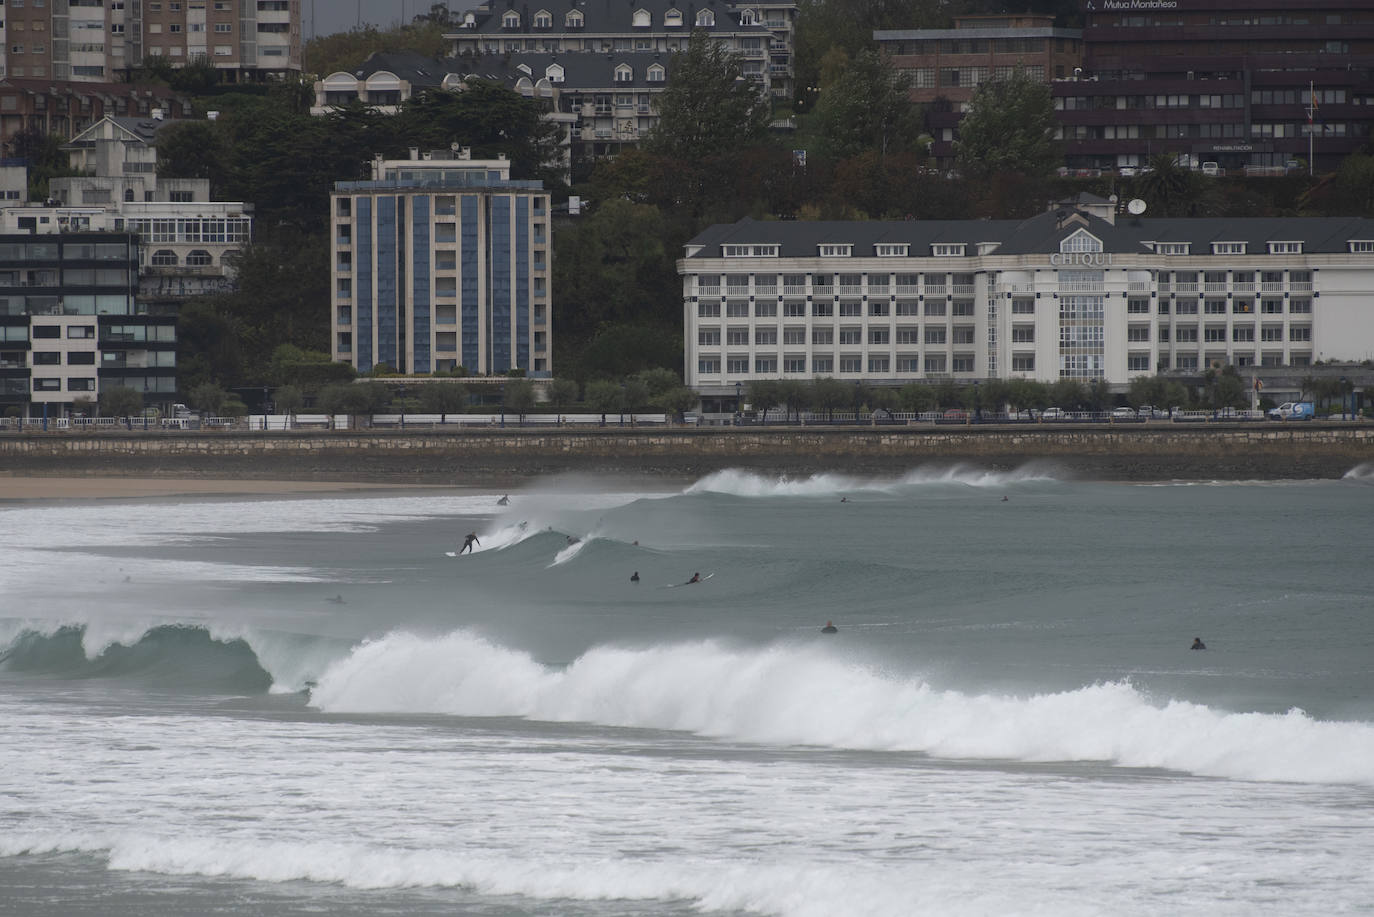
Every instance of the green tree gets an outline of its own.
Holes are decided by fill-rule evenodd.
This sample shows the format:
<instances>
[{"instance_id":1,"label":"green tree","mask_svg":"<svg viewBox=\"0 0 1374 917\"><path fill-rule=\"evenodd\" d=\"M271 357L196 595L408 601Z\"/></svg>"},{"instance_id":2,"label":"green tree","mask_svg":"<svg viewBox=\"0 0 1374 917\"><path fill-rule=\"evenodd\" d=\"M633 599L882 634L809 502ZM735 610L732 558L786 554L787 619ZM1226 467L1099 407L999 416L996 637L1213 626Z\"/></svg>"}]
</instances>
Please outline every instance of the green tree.
<instances>
[{"instance_id":1,"label":"green tree","mask_svg":"<svg viewBox=\"0 0 1374 917\"><path fill-rule=\"evenodd\" d=\"M779 380L753 380L746 383L745 394L753 410L760 412L760 421L766 423L768 411L784 402Z\"/></svg>"},{"instance_id":2,"label":"green tree","mask_svg":"<svg viewBox=\"0 0 1374 917\"><path fill-rule=\"evenodd\" d=\"M623 410L624 401L623 392L619 384L609 380L598 380L587 383L584 400L588 408L592 411L603 415Z\"/></svg>"},{"instance_id":3,"label":"green tree","mask_svg":"<svg viewBox=\"0 0 1374 917\"><path fill-rule=\"evenodd\" d=\"M852 393L846 384L832 377L820 377L812 380L810 402L814 410L826 412L827 420L833 420L833 414L836 409L843 408L849 403Z\"/></svg>"},{"instance_id":4,"label":"green tree","mask_svg":"<svg viewBox=\"0 0 1374 917\"><path fill-rule=\"evenodd\" d=\"M930 385L914 382L903 385L897 392L900 406L904 412L921 413L934 410L936 405L934 391Z\"/></svg>"},{"instance_id":5,"label":"green tree","mask_svg":"<svg viewBox=\"0 0 1374 917\"><path fill-rule=\"evenodd\" d=\"M233 384L244 381L243 359L240 347L240 334L237 322L217 309L214 299L194 299L182 306L177 315L177 374L179 391L188 391L202 383Z\"/></svg>"},{"instance_id":6,"label":"green tree","mask_svg":"<svg viewBox=\"0 0 1374 917\"><path fill-rule=\"evenodd\" d=\"M49 184L51 179L76 175L80 173L70 167L68 155L62 148L66 138L55 134L47 134L31 129L16 132L5 144L13 157L26 160L28 167L28 200L43 201L49 197Z\"/></svg>"},{"instance_id":7,"label":"green tree","mask_svg":"<svg viewBox=\"0 0 1374 917\"><path fill-rule=\"evenodd\" d=\"M98 401L100 414L107 417L131 417L139 415L143 411L144 401L141 393L127 386L112 386L100 392Z\"/></svg>"},{"instance_id":8,"label":"green tree","mask_svg":"<svg viewBox=\"0 0 1374 917\"><path fill-rule=\"evenodd\" d=\"M919 109L909 99L910 78L894 69L889 58L873 50L865 49L856 56L845 71L832 86L826 87L813 117L818 134L822 138L825 151L833 158L841 159L872 150L883 156L892 153L916 151L924 153L927 144L923 143Z\"/></svg>"},{"instance_id":9,"label":"green tree","mask_svg":"<svg viewBox=\"0 0 1374 917\"><path fill-rule=\"evenodd\" d=\"M1050 386L1050 400L1052 404L1066 410L1081 410L1087 402L1087 392L1082 382L1076 379L1061 378Z\"/></svg>"},{"instance_id":10,"label":"green tree","mask_svg":"<svg viewBox=\"0 0 1374 917\"><path fill-rule=\"evenodd\" d=\"M575 380L566 378L556 378L549 383L548 390L549 400L560 415L564 412L566 408L577 400L578 392L578 386Z\"/></svg>"},{"instance_id":11,"label":"green tree","mask_svg":"<svg viewBox=\"0 0 1374 917\"><path fill-rule=\"evenodd\" d=\"M665 411L676 419L681 421L685 412L694 408L700 403L700 397L694 389L679 385L659 395L658 403Z\"/></svg>"},{"instance_id":12,"label":"green tree","mask_svg":"<svg viewBox=\"0 0 1374 917\"><path fill-rule=\"evenodd\" d=\"M274 390L273 397L278 413L293 416L299 413L305 404L305 393L299 386L291 384L281 386Z\"/></svg>"},{"instance_id":13,"label":"green tree","mask_svg":"<svg viewBox=\"0 0 1374 917\"><path fill-rule=\"evenodd\" d=\"M512 378L504 383L502 398L506 411L517 414L522 425L526 414L531 410L535 402L535 395L533 382L526 378Z\"/></svg>"},{"instance_id":14,"label":"green tree","mask_svg":"<svg viewBox=\"0 0 1374 917\"><path fill-rule=\"evenodd\" d=\"M226 390L217 384L207 382L199 385L188 392L187 396L190 406L200 411L203 416L222 416L222 408L229 394Z\"/></svg>"},{"instance_id":15,"label":"green tree","mask_svg":"<svg viewBox=\"0 0 1374 917\"><path fill-rule=\"evenodd\" d=\"M1057 126L1050 89L1046 84L1030 79L1023 70L1018 70L1010 77L981 83L975 91L967 112L959 124L955 152L958 168L965 178L979 180L1003 173L1034 178L1045 178L1062 162L1062 153L1053 139Z\"/></svg>"},{"instance_id":16,"label":"green tree","mask_svg":"<svg viewBox=\"0 0 1374 917\"><path fill-rule=\"evenodd\" d=\"M1157 217L1197 217L1214 215L1219 208L1219 194L1214 181L1180 163L1178 156L1173 153L1160 153L1150 158L1148 170L1134 180L1133 192L1147 203L1150 215Z\"/></svg>"},{"instance_id":17,"label":"green tree","mask_svg":"<svg viewBox=\"0 0 1374 917\"><path fill-rule=\"evenodd\" d=\"M372 26L316 37L306 42L303 51L303 61L309 72L322 78L339 71L353 73L372 53L410 51L431 57L440 57L448 51L448 44L443 37L444 32L450 30L450 24L433 19L433 7L429 16L414 18L413 24L387 30L380 30Z\"/></svg>"},{"instance_id":18,"label":"green tree","mask_svg":"<svg viewBox=\"0 0 1374 917\"><path fill-rule=\"evenodd\" d=\"M468 403L469 395L466 384L456 382L429 383L420 388L419 400L423 413L441 414L441 422L448 413L461 413Z\"/></svg>"},{"instance_id":19,"label":"green tree","mask_svg":"<svg viewBox=\"0 0 1374 917\"><path fill-rule=\"evenodd\" d=\"M650 396L648 387L640 377L636 376L628 379L622 384L624 410L630 413L630 422L634 424L634 415L649 404Z\"/></svg>"},{"instance_id":20,"label":"green tree","mask_svg":"<svg viewBox=\"0 0 1374 917\"><path fill-rule=\"evenodd\" d=\"M674 54L669 78L662 93L654 100L659 122L645 139L645 149L686 163L701 162L715 158L723 150L731 150L761 142L766 138L770 119L770 106L756 83L743 78L740 61L725 45L701 29L692 33L686 50Z\"/></svg>"}]
</instances>

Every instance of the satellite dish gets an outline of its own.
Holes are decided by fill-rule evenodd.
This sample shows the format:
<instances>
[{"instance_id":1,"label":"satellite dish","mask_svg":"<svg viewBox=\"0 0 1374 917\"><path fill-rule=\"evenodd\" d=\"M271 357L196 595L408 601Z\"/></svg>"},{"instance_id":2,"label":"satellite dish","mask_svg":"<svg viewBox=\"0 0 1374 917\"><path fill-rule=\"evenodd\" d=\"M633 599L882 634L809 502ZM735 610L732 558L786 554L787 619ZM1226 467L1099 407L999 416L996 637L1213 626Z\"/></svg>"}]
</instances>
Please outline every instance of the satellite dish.
<instances>
[{"instance_id":1,"label":"satellite dish","mask_svg":"<svg viewBox=\"0 0 1374 917\"><path fill-rule=\"evenodd\" d=\"M1130 214L1138 216L1144 213L1147 208L1147 204L1141 199L1137 198L1129 201L1127 208Z\"/></svg>"}]
</instances>

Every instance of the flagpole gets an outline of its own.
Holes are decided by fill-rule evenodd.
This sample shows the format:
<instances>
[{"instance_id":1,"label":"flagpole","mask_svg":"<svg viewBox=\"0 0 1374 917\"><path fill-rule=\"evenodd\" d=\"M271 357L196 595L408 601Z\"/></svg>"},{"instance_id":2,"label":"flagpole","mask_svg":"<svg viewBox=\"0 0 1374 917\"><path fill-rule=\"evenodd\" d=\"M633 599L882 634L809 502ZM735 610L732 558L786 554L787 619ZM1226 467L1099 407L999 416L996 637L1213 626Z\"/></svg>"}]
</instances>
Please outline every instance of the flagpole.
<instances>
[{"instance_id":1,"label":"flagpole","mask_svg":"<svg viewBox=\"0 0 1374 917\"><path fill-rule=\"evenodd\" d=\"M1314 81L1310 81L1309 86L1309 103L1308 107L1309 129L1309 177L1312 177L1314 173L1314 144L1315 128L1314 115L1316 103L1315 102Z\"/></svg>"}]
</instances>

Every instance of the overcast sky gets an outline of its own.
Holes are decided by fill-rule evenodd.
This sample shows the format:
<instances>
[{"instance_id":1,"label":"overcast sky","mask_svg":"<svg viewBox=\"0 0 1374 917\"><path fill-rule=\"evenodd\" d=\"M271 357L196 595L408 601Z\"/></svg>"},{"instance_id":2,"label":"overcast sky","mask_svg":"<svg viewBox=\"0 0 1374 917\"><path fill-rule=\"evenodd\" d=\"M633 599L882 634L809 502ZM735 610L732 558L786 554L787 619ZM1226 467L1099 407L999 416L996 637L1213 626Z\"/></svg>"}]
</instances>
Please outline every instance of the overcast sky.
<instances>
[{"instance_id":1,"label":"overcast sky","mask_svg":"<svg viewBox=\"0 0 1374 917\"><path fill-rule=\"evenodd\" d=\"M303 34L307 39L316 34L323 35L349 30L360 24L384 27L410 20L419 13L427 12L434 2L444 2L444 0L302 0L302 16ZM480 0L446 0L450 10L460 11L476 7Z\"/></svg>"}]
</instances>

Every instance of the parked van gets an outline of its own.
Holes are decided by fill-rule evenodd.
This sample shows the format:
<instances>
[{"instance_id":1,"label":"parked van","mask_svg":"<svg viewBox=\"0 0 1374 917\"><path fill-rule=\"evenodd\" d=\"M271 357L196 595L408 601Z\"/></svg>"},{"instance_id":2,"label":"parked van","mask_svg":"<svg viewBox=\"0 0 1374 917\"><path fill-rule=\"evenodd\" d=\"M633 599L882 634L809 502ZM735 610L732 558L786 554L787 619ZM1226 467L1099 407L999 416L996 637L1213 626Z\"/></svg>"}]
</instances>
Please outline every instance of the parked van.
<instances>
[{"instance_id":1,"label":"parked van","mask_svg":"<svg viewBox=\"0 0 1374 917\"><path fill-rule=\"evenodd\" d=\"M1314 405L1309 402L1286 402L1268 411L1268 418L1282 420L1311 420L1315 417Z\"/></svg>"},{"instance_id":2,"label":"parked van","mask_svg":"<svg viewBox=\"0 0 1374 917\"><path fill-rule=\"evenodd\" d=\"M1218 162L1209 161L1201 163L1201 170L1204 175L1215 177L1219 176L1221 173Z\"/></svg>"}]
</instances>

